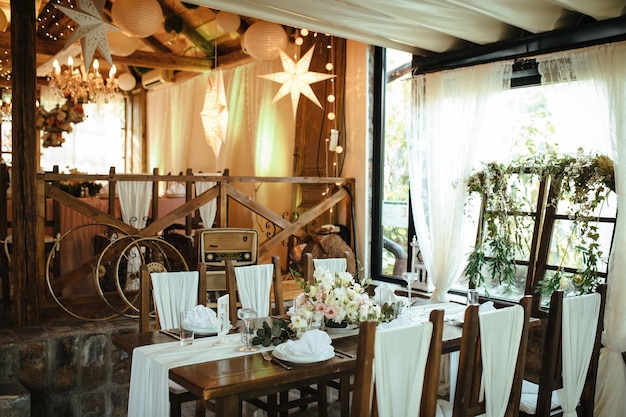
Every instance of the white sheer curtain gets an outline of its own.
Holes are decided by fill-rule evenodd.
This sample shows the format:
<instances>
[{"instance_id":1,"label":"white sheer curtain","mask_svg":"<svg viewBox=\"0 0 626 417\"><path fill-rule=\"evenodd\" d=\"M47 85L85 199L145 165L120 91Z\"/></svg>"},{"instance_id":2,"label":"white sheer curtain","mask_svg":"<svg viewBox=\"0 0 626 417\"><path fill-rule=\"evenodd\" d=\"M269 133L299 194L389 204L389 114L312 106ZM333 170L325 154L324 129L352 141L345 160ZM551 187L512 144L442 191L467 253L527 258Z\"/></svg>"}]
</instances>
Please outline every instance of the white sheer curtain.
<instances>
[{"instance_id":1,"label":"white sheer curtain","mask_svg":"<svg viewBox=\"0 0 626 417\"><path fill-rule=\"evenodd\" d=\"M542 63L540 68L543 72L552 76L552 81L568 80L572 78L591 82L595 89L596 102L576 102L577 106L586 107L596 106L606 111L611 154L615 167L617 194L617 211L626 212L626 169L620 166L621 159L626 159L626 71L626 43L622 42L555 54L541 60L552 60L553 65ZM601 352L596 389L595 415L601 417L626 416L626 367L621 353L626 351L626 327L624 320L626 316L626 282L624 278L626 271L626 258L622 255L626 249L626 228L624 216L618 216L609 264L608 282L603 341L604 346Z\"/></svg>"},{"instance_id":2,"label":"white sheer curtain","mask_svg":"<svg viewBox=\"0 0 626 417\"><path fill-rule=\"evenodd\" d=\"M212 152L205 142L200 113L203 107L208 74L202 74L192 79L178 83L171 87L148 91L146 99L147 125L147 143L148 169L157 168L163 173L174 173L185 172L187 168L200 171L207 169L201 166L196 167L188 162L192 154L200 154L207 160L214 159Z\"/></svg>"},{"instance_id":3,"label":"white sheer curtain","mask_svg":"<svg viewBox=\"0 0 626 417\"><path fill-rule=\"evenodd\" d=\"M227 102L230 110L226 140L217 159L206 142L200 115L203 108L208 76L203 74L169 87L147 92L147 137L148 169L157 168L163 173L171 172L176 174L189 168L196 172L217 172L229 167L232 175L285 176L291 175L295 129L295 122L291 115L291 101L287 98L271 103L280 86L270 81L259 79L259 75L283 71L280 59L256 62L223 71Z\"/></svg>"},{"instance_id":4,"label":"white sheer curtain","mask_svg":"<svg viewBox=\"0 0 626 417\"><path fill-rule=\"evenodd\" d=\"M211 228L215 219L217 210L217 200L213 199L199 208L200 215L203 223L204 228ZM196 181L195 183L196 195L199 195L215 186L218 183L211 181ZM206 174L209 175L221 175L219 174Z\"/></svg>"},{"instance_id":5,"label":"white sheer curtain","mask_svg":"<svg viewBox=\"0 0 626 417\"><path fill-rule=\"evenodd\" d=\"M488 122L487 117L497 120L499 93L510 88L511 60L472 67L423 75L414 79L414 102L411 111L411 132L408 140L409 152L409 171L411 195L416 232L426 267L436 288L432 297L438 301L448 301L447 291L462 274L467 254L473 244L474 232L469 226L464 213L464 208L467 192L461 181L468 177L475 162L475 152L480 143L492 138L487 132Z\"/></svg>"},{"instance_id":6,"label":"white sheer curtain","mask_svg":"<svg viewBox=\"0 0 626 417\"><path fill-rule=\"evenodd\" d=\"M147 222L150 206L152 194L152 182L148 181L121 181L117 183L119 189L120 211L124 222L138 229L144 229Z\"/></svg>"}]
</instances>

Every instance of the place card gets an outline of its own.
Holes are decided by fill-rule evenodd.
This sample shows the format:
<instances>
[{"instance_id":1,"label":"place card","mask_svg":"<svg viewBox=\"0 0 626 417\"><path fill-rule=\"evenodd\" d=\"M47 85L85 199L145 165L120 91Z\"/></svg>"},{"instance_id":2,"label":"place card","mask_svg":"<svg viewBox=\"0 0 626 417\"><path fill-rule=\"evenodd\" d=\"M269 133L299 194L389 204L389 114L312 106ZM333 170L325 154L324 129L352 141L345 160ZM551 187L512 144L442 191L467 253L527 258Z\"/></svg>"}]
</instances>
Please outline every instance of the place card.
<instances>
[{"instance_id":1,"label":"place card","mask_svg":"<svg viewBox=\"0 0 626 417\"><path fill-rule=\"evenodd\" d=\"M216 344L220 344L233 343L227 339L226 336L229 332L231 328L231 324L229 318L229 296L230 295L226 294L218 298L217 303L217 333L218 339Z\"/></svg>"}]
</instances>

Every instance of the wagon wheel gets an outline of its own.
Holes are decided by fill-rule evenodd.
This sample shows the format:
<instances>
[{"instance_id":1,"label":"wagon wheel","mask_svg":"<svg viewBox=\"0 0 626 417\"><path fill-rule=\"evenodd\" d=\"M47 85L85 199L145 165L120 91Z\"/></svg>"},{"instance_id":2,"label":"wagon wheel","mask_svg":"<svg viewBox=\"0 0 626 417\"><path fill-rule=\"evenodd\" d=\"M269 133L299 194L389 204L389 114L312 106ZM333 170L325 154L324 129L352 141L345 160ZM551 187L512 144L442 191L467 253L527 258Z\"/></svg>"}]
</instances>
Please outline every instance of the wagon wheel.
<instances>
[{"instance_id":1,"label":"wagon wheel","mask_svg":"<svg viewBox=\"0 0 626 417\"><path fill-rule=\"evenodd\" d=\"M134 318L138 317L139 309L137 305L139 296L139 277L141 265L146 264L150 272L163 272L175 270L188 270L188 266L183 256L174 246L158 237L143 237L135 235L128 235L111 242L102 252L98 261L97 267L98 271L109 271L114 277L114 284L117 292L105 294L102 290L100 279L96 282L104 301L118 314Z\"/></svg>"},{"instance_id":2,"label":"wagon wheel","mask_svg":"<svg viewBox=\"0 0 626 417\"><path fill-rule=\"evenodd\" d=\"M112 279L98 272L97 265L100 253L113 236L123 235L124 231L113 225L105 223L87 223L75 227L64 233L55 243L47 258L46 269L46 281L51 297L66 313L78 319L96 321L107 320L117 316L103 299L93 280L100 274L102 280L109 280L112 284ZM114 291L115 287L111 286L107 291Z\"/></svg>"}]
</instances>

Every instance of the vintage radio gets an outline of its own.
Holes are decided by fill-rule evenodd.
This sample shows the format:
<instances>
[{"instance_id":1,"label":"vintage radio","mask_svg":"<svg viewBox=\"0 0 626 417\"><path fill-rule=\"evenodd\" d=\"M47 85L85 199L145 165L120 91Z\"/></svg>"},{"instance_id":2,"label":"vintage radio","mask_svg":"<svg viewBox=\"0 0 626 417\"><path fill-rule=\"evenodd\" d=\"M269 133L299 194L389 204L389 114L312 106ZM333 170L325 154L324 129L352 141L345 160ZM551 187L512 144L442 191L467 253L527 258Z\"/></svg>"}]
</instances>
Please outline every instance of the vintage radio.
<instances>
[{"instance_id":1,"label":"vintage radio","mask_svg":"<svg viewBox=\"0 0 626 417\"><path fill-rule=\"evenodd\" d=\"M223 268L225 260L234 260L238 266L256 264L257 260L258 242L258 234L256 230L252 229L230 228L215 228L203 230L196 234L198 241L196 246L199 250L199 254L198 259L209 267L216 267Z\"/></svg>"}]
</instances>

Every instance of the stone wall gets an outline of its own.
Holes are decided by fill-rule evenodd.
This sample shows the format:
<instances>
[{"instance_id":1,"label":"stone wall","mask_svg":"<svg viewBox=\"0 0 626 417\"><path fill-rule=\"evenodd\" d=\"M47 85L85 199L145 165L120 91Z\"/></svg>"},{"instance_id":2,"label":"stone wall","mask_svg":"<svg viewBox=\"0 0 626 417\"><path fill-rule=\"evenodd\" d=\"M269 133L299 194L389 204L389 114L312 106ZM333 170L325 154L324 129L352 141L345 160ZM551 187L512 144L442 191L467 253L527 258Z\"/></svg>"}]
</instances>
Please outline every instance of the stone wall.
<instances>
[{"instance_id":1,"label":"stone wall","mask_svg":"<svg viewBox=\"0 0 626 417\"><path fill-rule=\"evenodd\" d=\"M130 373L130 357L115 347L111 341L112 336L121 333L136 332L138 327L135 320L123 318L102 322L81 322L69 324L55 324L25 328L0 330L0 383L20 382L30 394L31 416L36 417L121 417L126 416Z\"/></svg>"}]
</instances>

